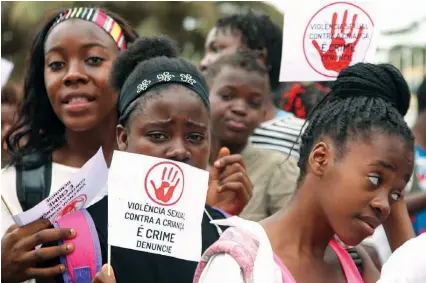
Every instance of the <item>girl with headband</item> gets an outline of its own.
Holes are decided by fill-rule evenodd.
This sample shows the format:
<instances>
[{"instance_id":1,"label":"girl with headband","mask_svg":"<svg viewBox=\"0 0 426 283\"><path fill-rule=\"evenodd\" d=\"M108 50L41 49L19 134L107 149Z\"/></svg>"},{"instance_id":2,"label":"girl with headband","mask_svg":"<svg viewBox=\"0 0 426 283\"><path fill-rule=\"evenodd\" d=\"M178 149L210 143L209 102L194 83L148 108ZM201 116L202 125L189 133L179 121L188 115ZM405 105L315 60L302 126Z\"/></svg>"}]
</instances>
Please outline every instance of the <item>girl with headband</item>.
<instances>
[{"instance_id":1,"label":"girl with headband","mask_svg":"<svg viewBox=\"0 0 426 283\"><path fill-rule=\"evenodd\" d=\"M24 88L24 98L18 121L9 132L5 139L13 159L11 163L2 173L2 196L14 214L29 209L59 188L64 183L102 147L107 161L110 162L113 150L117 148L115 133L117 122L116 102L118 98L116 91L110 87L109 76L112 64L117 55L139 36L124 19L106 10L82 7L63 10L48 21L35 36L30 52ZM72 247L68 248L64 245L46 250L34 250L35 246L51 240L73 237L75 233L67 229L49 229L50 223L46 220L40 220L21 228L11 227L2 240L2 282L19 282L31 278L49 277L63 272L63 266L58 265L45 270L34 268L36 262L72 252ZM2 214L2 235L8 225Z\"/></svg>"},{"instance_id":2,"label":"girl with headband","mask_svg":"<svg viewBox=\"0 0 426 283\"><path fill-rule=\"evenodd\" d=\"M112 84L120 93L118 105L119 121L117 128L118 148L123 151L183 162L201 169L206 170L210 154L211 136L210 106L207 83L194 65L178 57L177 49L171 41L162 37L150 37L139 39L117 58L111 74ZM160 255L116 247L111 247L111 264L114 269L114 275L118 282L133 282L139 278L145 283L159 283L164 282L191 283L197 263ZM107 262L108 208L108 195L101 200L86 209L94 221L99 239L103 265ZM223 214L206 205L202 223L202 247L203 251L218 239L222 228L209 223L214 219L224 219ZM219 177L231 183L245 184L247 177L247 172L228 170ZM43 267L56 265L58 262L51 262ZM62 276L56 282L63 282ZM75 250L83 248L75 246Z\"/></svg>"}]
</instances>

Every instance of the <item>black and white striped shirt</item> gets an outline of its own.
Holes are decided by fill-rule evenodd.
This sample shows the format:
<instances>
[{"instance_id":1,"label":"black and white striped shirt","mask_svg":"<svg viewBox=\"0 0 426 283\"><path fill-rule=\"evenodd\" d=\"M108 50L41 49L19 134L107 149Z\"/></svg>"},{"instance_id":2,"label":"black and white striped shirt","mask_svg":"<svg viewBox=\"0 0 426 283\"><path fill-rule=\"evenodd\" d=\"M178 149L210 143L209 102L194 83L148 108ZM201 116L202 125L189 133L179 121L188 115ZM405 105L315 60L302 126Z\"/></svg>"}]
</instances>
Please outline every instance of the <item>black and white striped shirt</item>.
<instances>
[{"instance_id":1,"label":"black and white striped shirt","mask_svg":"<svg viewBox=\"0 0 426 283\"><path fill-rule=\"evenodd\" d=\"M262 123L259 127L255 129L254 134L250 137L250 141L253 146L257 148L282 152L287 155L291 152L291 156L299 157L300 145L300 138L297 140L305 122L305 120L298 118L291 114L289 114L282 117L276 118L272 120Z\"/></svg>"}]
</instances>

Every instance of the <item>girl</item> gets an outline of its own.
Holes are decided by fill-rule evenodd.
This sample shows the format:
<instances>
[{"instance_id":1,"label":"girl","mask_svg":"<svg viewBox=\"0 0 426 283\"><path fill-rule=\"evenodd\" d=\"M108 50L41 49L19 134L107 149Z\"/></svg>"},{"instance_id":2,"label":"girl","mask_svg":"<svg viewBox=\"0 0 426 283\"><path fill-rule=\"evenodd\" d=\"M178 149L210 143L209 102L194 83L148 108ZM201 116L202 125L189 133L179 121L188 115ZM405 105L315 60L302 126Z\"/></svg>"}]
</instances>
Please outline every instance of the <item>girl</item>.
<instances>
[{"instance_id":1,"label":"girl","mask_svg":"<svg viewBox=\"0 0 426 283\"><path fill-rule=\"evenodd\" d=\"M253 197L239 215L243 218L255 221L263 220L280 209L287 206L296 186L298 171L296 158L275 152L255 148L248 143L249 137L265 116L266 102L269 95L269 86L268 69L257 58L255 54L248 52L237 52L219 59L207 69L206 77L210 88L210 99L212 106L212 119L213 127L219 146L224 146L236 153L240 152L246 164L248 175L254 184Z\"/></svg>"},{"instance_id":2,"label":"girl","mask_svg":"<svg viewBox=\"0 0 426 283\"><path fill-rule=\"evenodd\" d=\"M355 246L372 234L379 225L387 222L392 209L403 205L403 191L409 180L413 169L414 155L414 140L411 132L402 117L408 109L410 95L408 87L399 71L391 65L376 65L359 63L342 71L327 97L314 109L309 118L310 123L302 137L301 157L298 164L301 171L297 191L289 208L281 211L259 224L234 218L217 223L236 226L227 230L220 240L206 251L195 275L194 282L352 282L377 282L379 274L370 259L360 249L364 268L361 276L347 252L342 248L342 244L335 239L335 234L345 244Z\"/></svg>"},{"instance_id":3,"label":"girl","mask_svg":"<svg viewBox=\"0 0 426 283\"><path fill-rule=\"evenodd\" d=\"M140 38L117 58L112 71L112 83L120 94L118 105L119 124L116 129L119 150L183 162L201 169L206 169L210 153L211 137L210 105L207 85L195 66L177 57L177 50L170 40L160 37ZM114 268L114 275L118 282L133 282L139 280L156 283L167 282L191 282L197 263L169 257L115 247L111 247L111 264ZM103 262L107 261L108 209L108 197L107 196L87 209L94 221L99 238ZM222 214L207 205L202 224L202 245L204 250L219 238L220 227L210 224L212 218L225 218ZM227 183L233 183L243 187L247 177L246 172L230 168L219 177ZM52 266L58 263L57 259L42 266ZM62 276L56 282L63 282Z\"/></svg>"},{"instance_id":4,"label":"girl","mask_svg":"<svg viewBox=\"0 0 426 283\"><path fill-rule=\"evenodd\" d=\"M65 182L102 147L107 161L110 162L113 150L117 148L115 136L115 128L117 124L117 113L116 109L117 93L110 87L108 78L113 61L126 46L137 38L137 33L120 17L106 10L82 7L63 10L47 21L35 37L29 55L29 63L25 79L23 105L19 112L19 119L6 136L7 147L13 158L8 167L2 171L2 196L14 214L31 208L61 186ZM2 253L2 280L21 281L27 278L50 276L61 271L59 267L43 270L35 269L34 247L47 239L28 242L34 234L49 227L48 221L39 221L23 229L16 230L14 225L7 233L14 231L10 237L5 237ZM43 235L49 240L57 240L61 237L71 237L69 231L57 232L46 230ZM68 253L64 245L43 255L49 256ZM2 235L10 224L7 220L8 213L2 213ZM95 201L99 200L106 193L105 189ZM19 241L27 242L25 246L19 245ZM111 25L104 25L105 21Z\"/></svg>"}]
</instances>

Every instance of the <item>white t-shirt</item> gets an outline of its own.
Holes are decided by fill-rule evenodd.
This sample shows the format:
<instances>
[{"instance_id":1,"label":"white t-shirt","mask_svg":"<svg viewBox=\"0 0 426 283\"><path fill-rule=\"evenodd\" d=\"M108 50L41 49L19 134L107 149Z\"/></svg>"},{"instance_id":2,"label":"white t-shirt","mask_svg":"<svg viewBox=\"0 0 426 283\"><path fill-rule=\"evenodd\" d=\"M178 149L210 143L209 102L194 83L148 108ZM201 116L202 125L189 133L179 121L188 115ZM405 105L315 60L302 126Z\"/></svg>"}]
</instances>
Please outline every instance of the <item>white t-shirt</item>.
<instances>
[{"instance_id":1,"label":"white t-shirt","mask_svg":"<svg viewBox=\"0 0 426 283\"><path fill-rule=\"evenodd\" d=\"M15 167L10 167L2 170L1 175L1 194L7 203L7 205L10 209L13 214L17 214L22 212L22 208L19 202L17 194L16 185L16 171ZM54 193L71 178L72 175L80 169L78 168L71 167L57 163L52 163L52 173L50 195ZM2 201L1 228L1 235L3 236L7 229L14 223L12 217L8 212L3 202ZM107 193L107 185L102 190L100 194L89 204L89 206L95 203L104 197Z\"/></svg>"}]
</instances>

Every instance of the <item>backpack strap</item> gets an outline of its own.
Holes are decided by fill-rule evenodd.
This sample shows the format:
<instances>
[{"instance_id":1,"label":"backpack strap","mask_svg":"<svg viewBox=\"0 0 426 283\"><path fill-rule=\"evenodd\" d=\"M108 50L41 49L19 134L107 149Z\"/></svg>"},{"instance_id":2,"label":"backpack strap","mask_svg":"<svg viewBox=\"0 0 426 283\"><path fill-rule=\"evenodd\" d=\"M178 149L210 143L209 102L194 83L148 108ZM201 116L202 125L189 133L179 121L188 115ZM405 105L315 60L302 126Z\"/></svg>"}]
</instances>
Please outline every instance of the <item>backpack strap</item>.
<instances>
[{"instance_id":1,"label":"backpack strap","mask_svg":"<svg viewBox=\"0 0 426 283\"><path fill-rule=\"evenodd\" d=\"M249 235L233 228L234 229L228 229L221 235L220 239L211 246L204 252L195 272L193 283L198 283L205 268L206 268L209 261L212 257L218 254L227 254L233 257L234 259L239 265L243 274L244 282L251 282L253 278L254 263L259 245L258 241Z\"/></svg>"},{"instance_id":2,"label":"backpack strap","mask_svg":"<svg viewBox=\"0 0 426 283\"><path fill-rule=\"evenodd\" d=\"M27 211L49 196L51 186L52 164L50 154L43 163L38 162L39 166L27 166L29 167L19 166L16 167L16 181L17 195L23 211ZM40 159L41 155L37 153L22 157L22 164L26 164L37 163Z\"/></svg>"},{"instance_id":3,"label":"backpack strap","mask_svg":"<svg viewBox=\"0 0 426 283\"><path fill-rule=\"evenodd\" d=\"M92 218L88 212L84 209L67 215L61 218L54 223L55 228L73 228L76 232L76 236L74 239L62 241L58 244L71 243L75 246L73 253L60 258L61 263L65 265L66 270L63 274L64 283L90 283L97 273L100 272L102 265L102 258L100 244L97 232Z\"/></svg>"}]
</instances>

